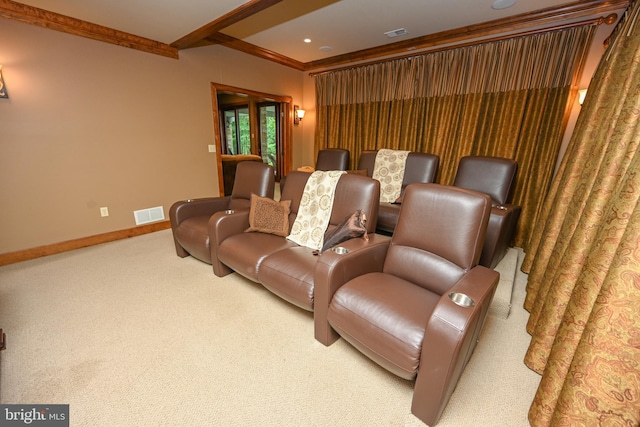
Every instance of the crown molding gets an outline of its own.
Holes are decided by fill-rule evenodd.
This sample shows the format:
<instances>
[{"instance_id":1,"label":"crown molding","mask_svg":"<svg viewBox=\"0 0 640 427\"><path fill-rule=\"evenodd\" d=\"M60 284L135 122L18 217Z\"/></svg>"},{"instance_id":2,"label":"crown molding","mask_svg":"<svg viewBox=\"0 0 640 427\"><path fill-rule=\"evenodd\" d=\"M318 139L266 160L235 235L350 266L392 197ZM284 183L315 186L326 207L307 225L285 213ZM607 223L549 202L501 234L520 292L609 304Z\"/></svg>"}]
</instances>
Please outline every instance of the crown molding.
<instances>
[{"instance_id":1,"label":"crown molding","mask_svg":"<svg viewBox=\"0 0 640 427\"><path fill-rule=\"evenodd\" d=\"M48 11L9 0L0 0L0 17L67 33L124 47L130 48L175 59L179 58L178 49L163 43L85 21Z\"/></svg>"},{"instance_id":2,"label":"crown molding","mask_svg":"<svg viewBox=\"0 0 640 427\"><path fill-rule=\"evenodd\" d=\"M558 7L552 7L532 12L441 32L372 48L304 63L291 58L224 34L220 30L281 2L283 0L253 0L174 42L170 45L63 15L8 0L0 0L0 17L22 22L168 57L178 59L180 49L203 45L218 44L298 70L305 71L325 69L365 61L381 61L423 53L430 49L448 46L452 48L475 41L489 41L493 38L552 31L567 27L570 23L589 18L595 21L607 22L606 18L629 7L630 0L598 0L580 1Z\"/></svg>"}]
</instances>

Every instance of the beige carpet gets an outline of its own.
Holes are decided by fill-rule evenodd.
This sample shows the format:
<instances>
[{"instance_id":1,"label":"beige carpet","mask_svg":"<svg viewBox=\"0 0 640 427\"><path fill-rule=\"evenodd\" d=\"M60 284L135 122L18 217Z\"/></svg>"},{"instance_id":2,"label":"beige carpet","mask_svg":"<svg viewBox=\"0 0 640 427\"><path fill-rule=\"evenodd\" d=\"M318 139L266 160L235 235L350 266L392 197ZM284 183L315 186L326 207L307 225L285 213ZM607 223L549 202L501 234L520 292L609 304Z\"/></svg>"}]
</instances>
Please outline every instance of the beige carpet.
<instances>
[{"instance_id":1,"label":"beige carpet","mask_svg":"<svg viewBox=\"0 0 640 427\"><path fill-rule=\"evenodd\" d=\"M17 264L0 267L0 326L7 334L8 349L1 353L0 403L70 404L71 426L263 426L412 426L423 425L410 411L413 384L387 373L341 340L328 348L314 341L312 315L277 298L261 287L234 274L221 279L214 277L210 266L189 258L176 257L169 229L164 231ZM527 411L540 378L521 363L530 338L523 329L528 315L521 307L527 275L518 273L509 317L490 315L476 350L438 426L527 426Z\"/></svg>"}]
</instances>

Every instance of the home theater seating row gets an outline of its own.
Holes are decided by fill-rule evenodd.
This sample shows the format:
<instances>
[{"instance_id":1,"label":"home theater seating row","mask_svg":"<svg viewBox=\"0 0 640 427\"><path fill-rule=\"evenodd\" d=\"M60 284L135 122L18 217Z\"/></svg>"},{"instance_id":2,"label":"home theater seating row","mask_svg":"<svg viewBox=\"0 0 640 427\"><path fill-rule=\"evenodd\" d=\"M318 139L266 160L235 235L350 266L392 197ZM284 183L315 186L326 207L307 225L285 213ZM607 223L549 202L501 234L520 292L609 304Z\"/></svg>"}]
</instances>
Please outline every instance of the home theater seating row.
<instances>
[{"instance_id":1,"label":"home theater seating row","mask_svg":"<svg viewBox=\"0 0 640 427\"><path fill-rule=\"evenodd\" d=\"M290 201L288 231L279 235L258 231L249 232L251 212L251 192L273 198L273 168L257 170L254 162L239 163L232 196L179 202L172 206L170 214L177 254L183 257L189 254L212 265L215 274L220 277L235 272L263 286L286 301L313 313L315 339L328 346L341 337L378 364L398 376L415 381L412 413L429 425L437 423L475 347L499 280L498 272L479 264L494 202L492 196L462 186L445 186L433 183L407 183L392 236L376 233L380 205L380 183L368 176L344 173L337 181L328 232L359 209L366 214L366 238L353 238L339 244L344 253L327 250L321 253L292 242L285 237L290 232L300 208L305 186L311 174L295 170L289 174L279 201ZM411 164L434 165L432 157L413 153L408 156L406 174L416 180L433 180L434 172L415 175Z\"/></svg>"},{"instance_id":2,"label":"home theater seating row","mask_svg":"<svg viewBox=\"0 0 640 427\"><path fill-rule=\"evenodd\" d=\"M275 294L295 305L309 311L314 310L314 272L316 263L319 258L317 252L288 240L285 233L279 235L263 232L244 232L250 227L248 211L237 211L232 214L218 213L210 219L212 265L215 275L222 277L234 271L252 281L260 283ZM342 174L335 188L333 207L327 230L330 231L357 210L362 210L366 217L366 225L369 243L388 239L388 237L375 234L380 194L380 182L367 177L348 174ZM288 222L288 231L290 232L299 210L305 186L311 174L307 172L293 171L288 174L287 183L279 199L283 201L291 201ZM365 239L353 239L343 243L346 248L355 247L363 243Z\"/></svg>"},{"instance_id":3,"label":"home theater seating row","mask_svg":"<svg viewBox=\"0 0 640 427\"><path fill-rule=\"evenodd\" d=\"M484 245L479 264L493 269L505 255L512 242L522 207L508 203L514 186L517 170L517 164L514 160L505 158L484 156L466 156L460 159L453 186L465 188L487 194L492 198L493 205ZM439 165L439 156L423 153L411 152L407 157L402 185L402 194L409 184L418 182L427 183L435 183ZM381 202L376 231L382 234L392 235L397 223L401 203ZM367 176L372 177L375 164L377 150L366 150L361 153L358 164L358 170L366 170Z\"/></svg>"}]
</instances>

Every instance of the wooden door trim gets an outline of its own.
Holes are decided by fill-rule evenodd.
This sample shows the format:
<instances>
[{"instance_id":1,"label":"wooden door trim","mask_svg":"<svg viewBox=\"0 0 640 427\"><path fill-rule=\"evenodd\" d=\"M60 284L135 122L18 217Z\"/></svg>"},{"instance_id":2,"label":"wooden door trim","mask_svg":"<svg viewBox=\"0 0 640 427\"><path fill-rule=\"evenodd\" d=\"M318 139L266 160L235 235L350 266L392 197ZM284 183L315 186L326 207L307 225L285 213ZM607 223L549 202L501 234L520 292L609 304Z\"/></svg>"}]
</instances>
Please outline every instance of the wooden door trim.
<instances>
[{"instance_id":1,"label":"wooden door trim","mask_svg":"<svg viewBox=\"0 0 640 427\"><path fill-rule=\"evenodd\" d=\"M283 112L285 119L283 123L282 142L282 152L279 159L282 161L282 176L286 175L291 169L292 160L291 152L293 128L293 102L292 97L265 93L244 88L236 87L218 83L211 82L212 109L212 113L214 129L214 139L216 147L216 159L218 171L219 191L221 195L224 194L224 186L222 164L222 144L220 136L220 125L219 106L217 101L219 92L230 92L244 94L252 97L284 104Z\"/></svg>"}]
</instances>

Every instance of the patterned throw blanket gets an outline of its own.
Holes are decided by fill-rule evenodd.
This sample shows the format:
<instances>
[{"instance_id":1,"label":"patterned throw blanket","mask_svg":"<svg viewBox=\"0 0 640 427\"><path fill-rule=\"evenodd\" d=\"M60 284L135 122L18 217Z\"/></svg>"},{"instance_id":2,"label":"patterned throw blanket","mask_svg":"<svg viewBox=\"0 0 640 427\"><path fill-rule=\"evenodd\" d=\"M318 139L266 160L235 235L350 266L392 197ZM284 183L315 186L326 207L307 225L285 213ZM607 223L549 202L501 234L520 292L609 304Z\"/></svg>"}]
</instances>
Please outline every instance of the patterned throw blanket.
<instances>
[{"instance_id":1,"label":"patterned throw blanket","mask_svg":"<svg viewBox=\"0 0 640 427\"><path fill-rule=\"evenodd\" d=\"M405 151L385 149L381 149L377 152L372 177L380 182L381 191L380 198L380 202L387 202L392 203L396 201L400 195L404 176L406 160L410 151Z\"/></svg>"},{"instance_id":2,"label":"patterned throw blanket","mask_svg":"<svg viewBox=\"0 0 640 427\"><path fill-rule=\"evenodd\" d=\"M332 210L336 185L344 171L315 171L310 176L305 186L301 200L300 206L290 234L287 238L297 244L316 250L320 250L323 245L324 235L328 226Z\"/></svg>"}]
</instances>

